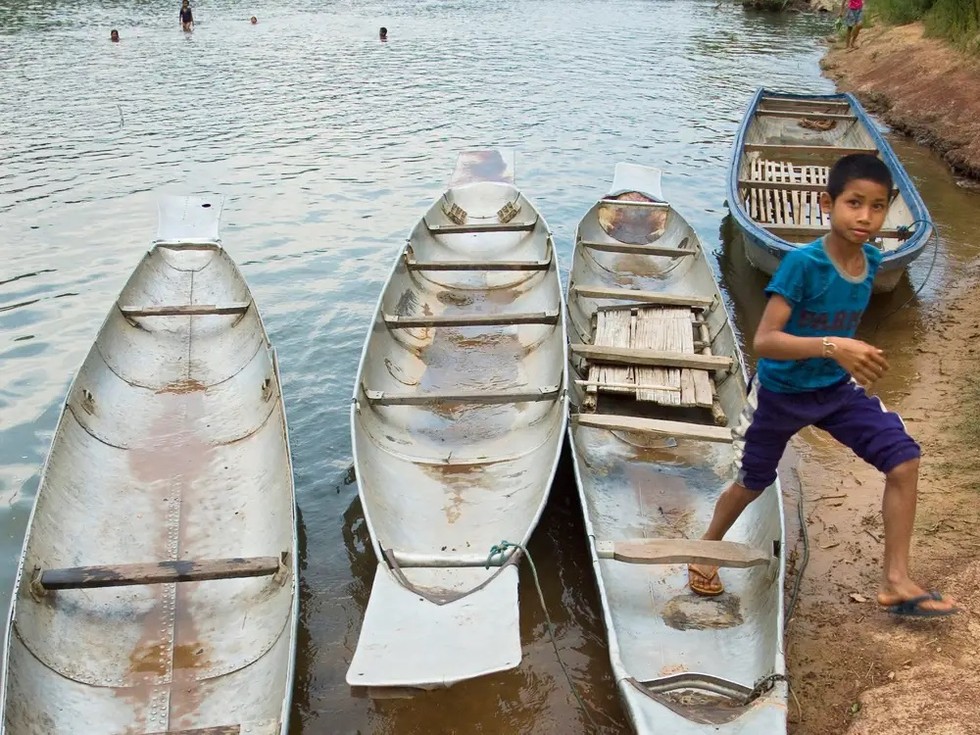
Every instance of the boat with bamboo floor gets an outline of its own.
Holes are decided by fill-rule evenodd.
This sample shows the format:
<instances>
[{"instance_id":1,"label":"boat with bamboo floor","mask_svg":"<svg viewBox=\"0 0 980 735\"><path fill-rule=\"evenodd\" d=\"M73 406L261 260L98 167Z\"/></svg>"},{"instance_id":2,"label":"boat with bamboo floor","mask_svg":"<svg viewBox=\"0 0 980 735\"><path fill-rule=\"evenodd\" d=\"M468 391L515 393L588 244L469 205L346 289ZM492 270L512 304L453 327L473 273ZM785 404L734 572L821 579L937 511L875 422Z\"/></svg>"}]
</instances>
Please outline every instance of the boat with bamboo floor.
<instances>
[{"instance_id":1,"label":"boat with bamboo floor","mask_svg":"<svg viewBox=\"0 0 980 735\"><path fill-rule=\"evenodd\" d=\"M930 218L921 196L893 150L872 119L852 94L815 95L786 93L760 88L752 97L735 139L727 184L728 206L744 242L746 258L758 269L773 275L783 255L792 249L812 242L830 230L829 215L820 207L820 194L825 190L830 166L839 158L850 153L873 153L882 159L892 173L895 188L883 229L871 243L883 251L883 261L874 283L875 292L893 291L909 264L921 254L933 231Z\"/></svg>"},{"instance_id":2,"label":"boat with bamboo floor","mask_svg":"<svg viewBox=\"0 0 980 735\"><path fill-rule=\"evenodd\" d=\"M161 203L158 237L123 288L69 388L44 469L20 561L5 645L2 731L10 735L103 735L110 733L169 735L282 735L288 731L298 615L296 533L293 478L278 365L249 288L219 240L220 200L172 196Z\"/></svg>"},{"instance_id":3,"label":"boat with bamboo floor","mask_svg":"<svg viewBox=\"0 0 980 735\"><path fill-rule=\"evenodd\" d=\"M383 288L361 358L351 412L352 439L361 502L378 563L357 646L346 679L351 686L373 688L433 688L517 666L521 660L517 564L522 553L513 547L488 559L491 548L503 540L524 546L535 527L546 501L563 442L566 418L565 335L561 288L554 246L546 222L513 182L513 161L502 151L474 151L461 154L449 187L414 227Z\"/></svg>"},{"instance_id":4,"label":"boat with bamboo floor","mask_svg":"<svg viewBox=\"0 0 980 735\"><path fill-rule=\"evenodd\" d=\"M698 234L662 196L659 169L618 163L611 191L588 211L577 228L567 295L570 367L570 442L587 534L607 630L612 671L635 730L644 735L779 735L786 727L786 689L782 639L783 523L778 484L750 505L723 542L701 541L719 494L736 478L732 432L746 401L745 367L730 320ZM711 598L695 596L688 587L688 562L724 566L725 594Z\"/></svg>"}]
</instances>

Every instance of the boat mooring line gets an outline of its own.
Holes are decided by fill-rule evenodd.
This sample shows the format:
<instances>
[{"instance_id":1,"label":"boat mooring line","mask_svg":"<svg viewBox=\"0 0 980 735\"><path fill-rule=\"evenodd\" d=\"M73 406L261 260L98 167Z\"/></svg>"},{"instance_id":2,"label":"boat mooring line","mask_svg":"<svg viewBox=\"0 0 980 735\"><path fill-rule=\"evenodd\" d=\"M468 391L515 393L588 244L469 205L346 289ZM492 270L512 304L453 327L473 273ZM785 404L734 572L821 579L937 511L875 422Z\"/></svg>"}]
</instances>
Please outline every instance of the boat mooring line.
<instances>
[{"instance_id":1,"label":"boat mooring line","mask_svg":"<svg viewBox=\"0 0 980 735\"><path fill-rule=\"evenodd\" d=\"M876 334L882 323L909 304L913 299L917 297L931 277L938 256L939 240L938 229L934 223L929 220L917 219L908 225L900 227L899 229L908 229L917 224L921 223L932 228L930 234L930 239L934 239L933 255L927 272L925 277L920 285L905 302L878 320L872 332L872 337Z\"/></svg>"},{"instance_id":2,"label":"boat mooring line","mask_svg":"<svg viewBox=\"0 0 980 735\"><path fill-rule=\"evenodd\" d=\"M571 691L576 699L584 715L596 732L602 732L603 728L595 721L590 710L573 682L558 648L554 627L545 600L534 562L526 548L521 545L503 540L491 547L484 568L489 569L495 556L503 555L507 550L512 548L519 551L526 556L529 564L541 607L544 614L550 639L552 644L559 664ZM618 724L607 715L603 715L613 726Z\"/></svg>"}]
</instances>

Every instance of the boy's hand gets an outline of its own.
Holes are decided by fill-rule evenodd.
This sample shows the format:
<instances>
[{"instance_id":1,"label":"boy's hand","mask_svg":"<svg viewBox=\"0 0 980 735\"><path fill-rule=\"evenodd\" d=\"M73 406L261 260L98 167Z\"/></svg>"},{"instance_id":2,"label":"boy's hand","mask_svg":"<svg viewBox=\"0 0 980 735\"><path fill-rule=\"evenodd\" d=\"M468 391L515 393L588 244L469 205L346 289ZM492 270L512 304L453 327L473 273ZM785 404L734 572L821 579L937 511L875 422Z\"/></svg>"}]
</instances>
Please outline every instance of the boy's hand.
<instances>
[{"instance_id":1,"label":"boy's hand","mask_svg":"<svg viewBox=\"0 0 980 735\"><path fill-rule=\"evenodd\" d=\"M889 366L884 354L884 351L862 341L848 338L833 337L828 340L836 347L830 356L834 359L863 386L868 387L880 378L888 370Z\"/></svg>"}]
</instances>

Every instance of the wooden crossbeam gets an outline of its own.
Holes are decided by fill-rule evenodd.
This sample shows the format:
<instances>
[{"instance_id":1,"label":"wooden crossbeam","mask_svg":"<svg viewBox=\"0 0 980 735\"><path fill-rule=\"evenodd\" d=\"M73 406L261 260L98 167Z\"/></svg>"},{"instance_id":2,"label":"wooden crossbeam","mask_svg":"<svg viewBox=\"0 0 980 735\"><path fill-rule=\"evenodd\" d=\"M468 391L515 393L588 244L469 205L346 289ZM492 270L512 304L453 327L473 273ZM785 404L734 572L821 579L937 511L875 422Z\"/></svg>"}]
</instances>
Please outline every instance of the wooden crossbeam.
<instances>
[{"instance_id":1,"label":"wooden crossbeam","mask_svg":"<svg viewBox=\"0 0 980 735\"><path fill-rule=\"evenodd\" d=\"M811 153L820 153L838 155L843 155L856 153L877 154L877 148L839 146L803 145L747 143L743 146L745 151L757 151L769 153L800 153L804 154Z\"/></svg>"},{"instance_id":2,"label":"wooden crossbeam","mask_svg":"<svg viewBox=\"0 0 980 735\"><path fill-rule=\"evenodd\" d=\"M629 207L665 208L670 209L670 204L666 202L650 201L620 200L614 199L604 199L600 200L600 205L605 205Z\"/></svg>"},{"instance_id":3,"label":"wooden crossbeam","mask_svg":"<svg viewBox=\"0 0 980 735\"><path fill-rule=\"evenodd\" d=\"M778 236L806 236L823 234L829 231L829 224L825 226L815 225L766 224L760 223L768 232ZM901 233L896 229L887 229L879 231L875 238L896 239L907 239L911 232L907 233Z\"/></svg>"},{"instance_id":4,"label":"wooden crossbeam","mask_svg":"<svg viewBox=\"0 0 980 735\"><path fill-rule=\"evenodd\" d=\"M414 406L445 403L468 403L488 405L546 401L553 400L559 396L561 390L559 384L540 388L520 391L501 391L479 390L438 393L434 392L426 393L394 393L363 388L369 404L383 406L405 405Z\"/></svg>"},{"instance_id":5,"label":"wooden crossbeam","mask_svg":"<svg viewBox=\"0 0 980 735\"><path fill-rule=\"evenodd\" d=\"M156 244L157 247L170 250L181 251L189 250L192 251L216 251L221 249L221 245L216 242L161 242Z\"/></svg>"},{"instance_id":6,"label":"wooden crossbeam","mask_svg":"<svg viewBox=\"0 0 980 735\"><path fill-rule=\"evenodd\" d=\"M425 220L425 224L429 232L433 234L458 234L527 231L533 230L537 224L538 220L528 222L510 222L506 223L496 222L492 223L448 224L433 225Z\"/></svg>"},{"instance_id":7,"label":"wooden crossbeam","mask_svg":"<svg viewBox=\"0 0 980 735\"><path fill-rule=\"evenodd\" d=\"M856 116L852 114L798 111L789 109L771 109L759 108L756 113L756 116L772 117L796 119L825 120L857 120Z\"/></svg>"},{"instance_id":8,"label":"wooden crossbeam","mask_svg":"<svg viewBox=\"0 0 980 735\"><path fill-rule=\"evenodd\" d=\"M274 575L285 561L285 553L282 558L276 557L229 558L198 561L187 560L115 565L107 565L41 570L36 577L43 590L59 590L189 582Z\"/></svg>"},{"instance_id":9,"label":"wooden crossbeam","mask_svg":"<svg viewBox=\"0 0 980 735\"><path fill-rule=\"evenodd\" d=\"M593 381L577 379L573 382L581 387L603 389L627 389L635 391L655 391L678 392L682 391L682 387L662 384L640 384L628 382L615 382Z\"/></svg>"},{"instance_id":10,"label":"wooden crossbeam","mask_svg":"<svg viewBox=\"0 0 980 735\"><path fill-rule=\"evenodd\" d=\"M595 545L598 558L638 564L697 564L720 567L743 568L769 564L773 557L767 550L736 542L687 539L631 539L619 541L596 541Z\"/></svg>"},{"instance_id":11,"label":"wooden crossbeam","mask_svg":"<svg viewBox=\"0 0 980 735\"><path fill-rule=\"evenodd\" d=\"M628 365L639 365L682 368L691 368L705 370L721 370L728 369L732 363L731 357L720 355L703 355L675 352L593 345L574 343L569 345L570 351L592 362Z\"/></svg>"},{"instance_id":12,"label":"wooden crossbeam","mask_svg":"<svg viewBox=\"0 0 980 735\"><path fill-rule=\"evenodd\" d=\"M787 191L815 192L820 193L826 190L826 183L815 183L799 181L771 181L763 179L749 179L741 178L738 182L739 188L746 189L776 190ZM897 188L892 188L892 198L898 195L899 191Z\"/></svg>"},{"instance_id":13,"label":"wooden crossbeam","mask_svg":"<svg viewBox=\"0 0 980 735\"><path fill-rule=\"evenodd\" d=\"M405 258L406 266L411 270L446 271L529 271L548 270L551 265L551 258L541 261L418 261L406 253Z\"/></svg>"},{"instance_id":14,"label":"wooden crossbeam","mask_svg":"<svg viewBox=\"0 0 980 735\"><path fill-rule=\"evenodd\" d=\"M384 314L384 321L389 327L396 328L445 327L480 326L497 326L531 324L556 325L559 318L559 311L551 311L532 313L509 313L477 315L429 316L399 316Z\"/></svg>"},{"instance_id":15,"label":"wooden crossbeam","mask_svg":"<svg viewBox=\"0 0 980 735\"><path fill-rule=\"evenodd\" d=\"M147 735L243 735L241 729L241 725L229 725L223 726L191 729L159 731L154 733L150 733Z\"/></svg>"},{"instance_id":16,"label":"wooden crossbeam","mask_svg":"<svg viewBox=\"0 0 980 735\"><path fill-rule=\"evenodd\" d=\"M752 179L739 179L738 184L739 188L753 189L795 191L820 192L826 191L826 184L822 184L805 182L793 182L787 181L775 182L762 179L758 180Z\"/></svg>"},{"instance_id":17,"label":"wooden crossbeam","mask_svg":"<svg viewBox=\"0 0 980 735\"><path fill-rule=\"evenodd\" d=\"M126 318L147 317L218 315L235 315L245 313L250 306L251 301L223 306L199 304L164 306L150 306L146 307L134 306L119 306L120 311Z\"/></svg>"},{"instance_id":18,"label":"wooden crossbeam","mask_svg":"<svg viewBox=\"0 0 980 735\"><path fill-rule=\"evenodd\" d=\"M620 243L588 241L583 240L579 242L584 248L605 252L641 255L675 257L692 256L698 253L698 249L670 247L651 245L640 245Z\"/></svg>"},{"instance_id":19,"label":"wooden crossbeam","mask_svg":"<svg viewBox=\"0 0 980 735\"><path fill-rule=\"evenodd\" d=\"M627 416L600 414L576 414L571 417L572 422L580 426L604 429L668 435L678 439L692 439L720 443L732 443L731 430L720 426Z\"/></svg>"},{"instance_id":20,"label":"wooden crossbeam","mask_svg":"<svg viewBox=\"0 0 980 735\"><path fill-rule=\"evenodd\" d=\"M844 100L799 99L780 97L762 97L760 100L760 105L785 106L820 107L824 106L831 107L841 107L850 109L850 103Z\"/></svg>"},{"instance_id":21,"label":"wooden crossbeam","mask_svg":"<svg viewBox=\"0 0 980 735\"><path fill-rule=\"evenodd\" d=\"M572 285L571 291L581 297L589 298L630 301L656 305L673 306L687 306L701 309L709 307L714 301L714 297L709 297L690 294L670 294L621 288L614 288Z\"/></svg>"}]
</instances>

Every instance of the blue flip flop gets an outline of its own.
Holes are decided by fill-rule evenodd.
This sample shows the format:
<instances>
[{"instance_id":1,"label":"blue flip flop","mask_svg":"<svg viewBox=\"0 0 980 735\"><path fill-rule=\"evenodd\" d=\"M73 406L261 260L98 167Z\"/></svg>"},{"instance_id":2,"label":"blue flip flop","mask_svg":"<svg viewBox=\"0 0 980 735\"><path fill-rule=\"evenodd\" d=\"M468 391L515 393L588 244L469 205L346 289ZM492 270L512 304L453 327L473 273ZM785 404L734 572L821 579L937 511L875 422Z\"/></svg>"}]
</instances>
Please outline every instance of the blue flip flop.
<instances>
[{"instance_id":1,"label":"blue flip flop","mask_svg":"<svg viewBox=\"0 0 980 735\"><path fill-rule=\"evenodd\" d=\"M929 593L894 604L886 607L886 611L894 615L914 617L942 617L951 615L961 612L959 608L951 608L947 610L939 610L922 607L922 603L930 600L939 601L943 600L942 595L936 591L930 591Z\"/></svg>"}]
</instances>

